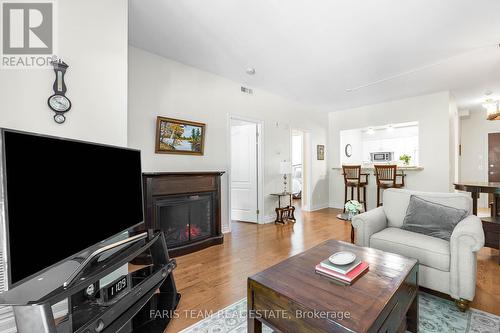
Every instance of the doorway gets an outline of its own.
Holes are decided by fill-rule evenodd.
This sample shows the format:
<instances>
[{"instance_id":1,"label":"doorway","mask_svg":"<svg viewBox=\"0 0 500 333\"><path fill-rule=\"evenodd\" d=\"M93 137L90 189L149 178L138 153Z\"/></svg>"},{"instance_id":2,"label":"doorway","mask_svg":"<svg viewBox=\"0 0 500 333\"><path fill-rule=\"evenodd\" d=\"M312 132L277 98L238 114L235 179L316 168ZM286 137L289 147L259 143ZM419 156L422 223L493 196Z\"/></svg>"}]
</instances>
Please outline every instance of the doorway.
<instances>
[{"instance_id":1,"label":"doorway","mask_svg":"<svg viewBox=\"0 0 500 333\"><path fill-rule=\"evenodd\" d=\"M259 217L262 204L260 199L261 185L261 167L262 163L261 152L261 140L262 122L251 120L234 116L230 116L229 122L230 134L229 142L230 146L230 213L231 221L239 221L244 222L259 223Z\"/></svg>"},{"instance_id":2,"label":"doorway","mask_svg":"<svg viewBox=\"0 0 500 333\"><path fill-rule=\"evenodd\" d=\"M291 142L292 150L291 158L292 164L292 172L291 176L292 180L292 185L291 187L294 204L294 206L300 208L302 207L303 185L303 133L298 130L292 130L292 138Z\"/></svg>"},{"instance_id":3,"label":"doorway","mask_svg":"<svg viewBox=\"0 0 500 333\"><path fill-rule=\"evenodd\" d=\"M500 182L500 133L488 133L488 168L487 166L488 174L488 182ZM488 196L488 205L492 211L490 215L500 215L500 201L499 196L494 196L496 195L490 193Z\"/></svg>"},{"instance_id":4,"label":"doorway","mask_svg":"<svg viewBox=\"0 0 500 333\"><path fill-rule=\"evenodd\" d=\"M298 129L291 129L291 160L292 164L291 185L291 189L295 207L302 210L310 210L308 197L309 191L307 184L308 184L309 165L308 166L309 156L309 151L307 143L308 141L308 132Z\"/></svg>"},{"instance_id":5,"label":"doorway","mask_svg":"<svg viewBox=\"0 0 500 333\"><path fill-rule=\"evenodd\" d=\"M500 133L489 133L488 136L488 182L500 182Z\"/></svg>"}]
</instances>

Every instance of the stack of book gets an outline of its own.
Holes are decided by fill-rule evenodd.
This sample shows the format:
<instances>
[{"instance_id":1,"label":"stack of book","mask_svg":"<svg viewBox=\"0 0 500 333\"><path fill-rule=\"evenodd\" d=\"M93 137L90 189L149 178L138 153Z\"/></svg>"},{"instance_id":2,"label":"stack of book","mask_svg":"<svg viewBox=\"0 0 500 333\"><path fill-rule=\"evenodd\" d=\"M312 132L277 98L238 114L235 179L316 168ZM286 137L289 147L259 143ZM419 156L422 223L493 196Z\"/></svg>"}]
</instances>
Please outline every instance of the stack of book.
<instances>
[{"instance_id":1,"label":"stack of book","mask_svg":"<svg viewBox=\"0 0 500 333\"><path fill-rule=\"evenodd\" d=\"M332 263L327 259L315 266L316 273L320 274L327 277L337 281L345 285L350 285L364 272L368 269L368 264L358 259L351 263L346 265L337 265Z\"/></svg>"}]
</instances>

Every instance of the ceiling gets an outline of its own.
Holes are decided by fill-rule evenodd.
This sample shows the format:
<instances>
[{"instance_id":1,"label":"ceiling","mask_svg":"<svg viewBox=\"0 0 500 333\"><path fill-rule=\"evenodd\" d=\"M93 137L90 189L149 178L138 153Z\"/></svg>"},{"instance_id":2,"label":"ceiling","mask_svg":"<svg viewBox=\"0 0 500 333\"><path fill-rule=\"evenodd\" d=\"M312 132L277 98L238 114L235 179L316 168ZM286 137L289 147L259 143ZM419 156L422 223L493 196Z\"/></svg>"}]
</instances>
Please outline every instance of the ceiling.
<instances>
[{"instance_id":1,"label":"ceiling","mask_svg":"<svg viewBox=\"0 0 500 333\"><path fill-rule=\"evenodd\" d=\"M500 97L500 15L500 0L376 0L279 0L130 0L129 19L129 41L131 45L228 78L257 89L261 88L298 101L318 106L328 111L337 110L445 90L451 90L461 108L477 108L486 90L490 90ZM249 67L254 67L257 73L250 77L244 71ZM350 92L346 89L369 85Z\"/></svg>"}]
</instances>

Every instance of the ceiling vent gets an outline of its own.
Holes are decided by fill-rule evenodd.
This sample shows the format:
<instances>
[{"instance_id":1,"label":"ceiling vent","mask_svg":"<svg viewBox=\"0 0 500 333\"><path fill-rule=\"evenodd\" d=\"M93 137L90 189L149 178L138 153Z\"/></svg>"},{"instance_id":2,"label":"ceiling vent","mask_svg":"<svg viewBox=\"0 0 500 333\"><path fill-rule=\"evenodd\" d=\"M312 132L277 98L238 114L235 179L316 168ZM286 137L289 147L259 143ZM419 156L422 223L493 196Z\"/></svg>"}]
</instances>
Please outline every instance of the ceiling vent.
<instances>
[{"instance_id":1,"label":"ceiling vent","mask_svg":"<svg viewBox=\"0 0 500 333\"><path fill-rule=\"evenodd\" d=\"M240 90L241 90L242 93L244 93L252 95L253 93L253 89L247 87L241 86Z\"/></svg>"}]
</instances>

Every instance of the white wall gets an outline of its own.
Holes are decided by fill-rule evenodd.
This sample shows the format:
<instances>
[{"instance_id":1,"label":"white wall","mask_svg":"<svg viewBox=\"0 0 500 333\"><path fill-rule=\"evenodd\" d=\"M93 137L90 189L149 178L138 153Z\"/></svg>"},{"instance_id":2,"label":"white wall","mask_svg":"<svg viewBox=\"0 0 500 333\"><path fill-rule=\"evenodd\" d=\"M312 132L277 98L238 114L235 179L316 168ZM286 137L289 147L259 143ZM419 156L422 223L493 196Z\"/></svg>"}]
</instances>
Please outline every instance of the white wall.
<instances>
[{"instance_id":1,"label":"white wall","mask_svg":"<svg viewBox=\"0 0 500 333\"><path fill-rule=\"evenodd\" d=\"M123 146L127 146L127 86L128 4L127 0L57 0L57 11L55 19L58 26L57 35L59 50L58 55L70 66L65 77L68 89L67 96L72 100L72 108L67 114L66 122L61 125L54 123L53 112L47 107L47 98L53 94L52 86L55 76L53 70L44 69L18 70L13 69L5 70L0 69L0 127L2 127ZM0 332L15 332L15 323L10 308L0 309ZM63 301L54 308L59 315L65 312L66 306Z\"/></svg>"},{"instance_id":2,"label":"white wall","mask_svg":"<svg viewBox=\"0 0 500 333\"><path fill-rule=\"evenodd\" d=\"M143 170L148 171L169 171L228 170L228 114L250 117L264 121L264 214L268 219L274 214L275 200L268 194L282 189L282 177L279 173L279 160L290 160L290 128L310 130L312 135L311 146L315 148L317 144L327 144L327 115L316 111L310 107L298 104L267 92L256 89L254 95L240 93L240 84L204 71L175 62L133 47L129 47L129 104L128 137L129 146L141 149L143 154ZM202 122L207 124L204 156L154 154L155 132L155 120L158 115ZM326 161L318 161L314 158L312 164L312 208L326 207L328 203L328 186ZM223 192L222 213L224 231L228 229L227 174L222 181Z\"/></svg>"},{"instance_id":3,"label":"white wall","mask_svg":"<svg viewBox=\"0 0 500 333\"><path fill-rule=\"evenodd\" d=\"M46 69L8 70L0 70L0 126L52 135L126 146L127 142L127 86L128 2L124 0L57 0L58 54L69 66L65 79L68 89L67 96L72 100L72 108L67 114L66 122L61 125L54 123L53 113L47 105L47 98L53 94L52 86L55 78L53 70Z\"/></svg>"},{"instance_id":4,"label":"white wall","mask_svg":"<svg viewBox=\"0 0 500 333\"><path fill-rule=\"evenodd\" d=\"M340 140L336 141L339 143L340 164L362 164L363 160L363 152L362 129L351 129L349 130L345 130L340 133ZM350 157L345 155L345 145L350 144L352 148Z\"/></svg>"},{"instance_id":5,"label":"white wall","mask_svg":"<svg viewBox=\"0 0 500 333\"><path fill-rule=\"evenodd\" d=\"M419 125L419 164L425 169L421 171L408 171L406 181L408 189L448 192L450 188L450 180L449 176L450 168L450 136L449 108L450 96L449 92L442 92L433 94L394 101L329 113L329 145L330 149L329 160L331 167L340 167L340 131L373 126L380 126L395 123L418 121ZM330 207L343 207L344 189L343 179L339 170L330 170ZM372 174L369 181L370 185L368 192L368 206L373 208L376 204L375 180Z\"/></svg>"},{"instance_id":6,"label":"white wall","mask_svg":"<svg viewBox=\"0 0 500 333\"><path fill-rule=\"evenodd\" d=\"M492 121L486 120L486 110L477 110L471 111L469 116L460 118L460 140L462 147L462 153L460 159L460 181L488 181L488 133L496 133L500 132L500 121ZM479 207L487 208L487 195L483 193L478 203Z\"/></svg>"}]
</instances>

